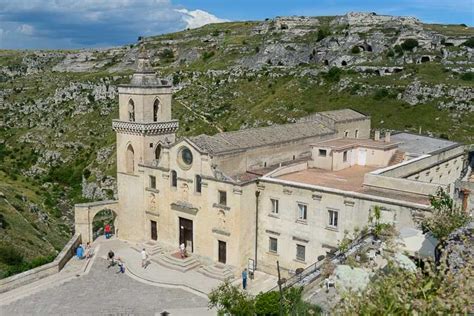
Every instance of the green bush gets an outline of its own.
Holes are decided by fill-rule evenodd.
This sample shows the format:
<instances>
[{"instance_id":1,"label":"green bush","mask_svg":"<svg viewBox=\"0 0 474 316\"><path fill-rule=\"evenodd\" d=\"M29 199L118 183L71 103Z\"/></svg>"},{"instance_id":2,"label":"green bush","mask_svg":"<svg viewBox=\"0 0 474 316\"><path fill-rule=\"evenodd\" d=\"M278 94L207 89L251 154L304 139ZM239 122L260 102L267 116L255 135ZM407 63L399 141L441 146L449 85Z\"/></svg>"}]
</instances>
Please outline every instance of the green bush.
<instances>
[{"instance_id":1,"label":"green bush","mask_svg":"<svg viewBox=\"0 0 474 316\"><path fill-rule=\"evenodd\" d=\"M468 72L461 74L460 79L466 81L474 81L474 72Z\"/></svg>"},{"instance_id":2,"label":"green bush","mask_svg":"<svg viewBox=\"0 0 474 316\"><path fill-rule=\"evenodd\" d=\"M166 48L158 54L161 59L174 59L174 53L172 49Z\"/></svg>"},{"instance_id":3,"label":"green bush","mask_svg":"<svg viewBox=\"0 0 474 316\"><path fill-rule=\"evenodd\" d=\"M318 42L322 40L331 34L329 27L322 27L318 30L317 35L317 42Z\"/></svg>"},{"instance_id":4,"label":"green bush","mask_svg":"<svg viewBox=\"0 0 474 316\"><path fill-rule=\"evenodd\" d=\"M352 55L353 54L357 54L360 53L360 48L357 46L353 46L351 50Z\"/></svg>"},{"instance_id":5,"label":"green bush","mask_svg":"<svg viewBox=\"0 0 474 316\"><path fill-rule=\"evenodd\" d=\"M416 39L406 39L401 45L402 49L406 51L411 51L420 44L418 42Z\"/></svg>"},{"instance_id":6,"label":"green bush","mask_svg":"<svg viewBox=\"0 0 474 316\"><path fill-rule=\"evenodd\" d=\"M262 293L258 294L255 299L255 309L258 315L279 315L280 309L280 297L279 292L273 291L272 292Z\"/></svg>"},{"instance_id":7,"label":"green bush","mask_svg":"<svg viewBox=\"0 0 474 316\"><path fill-rule=\"evenodd\" d=\"M386 56L389 57L394 57L395 55L395 54L394 50L391 49L387 51Z\"/></svg>"},{"instance_id":8,"label":"green bush","mask_svg":"<svg viewBox=\"0 0 474 316\"><path fill-rule=\"evenodd\" d=\"M206 61L211 58L215 55L215 52L213 51L205 51L202 56L202 58L205 62Z\"/></svg>"},{"instance_id":9,"label":"green bush","mask_svg":"<svg viewBox=\"0 0 474 316\"><path fill-rule=\"evenodd\" d=\"M12 246L6 245L8 246L0 246L0 262L4 263L5 264L13 266L22 264L24 262L24 258L22 254L18 252L18 250Z\"/></svg>"},{"instance_id":10,"label":"green bush","mask_svg":"<svg viewBox=\"0 0 474 316\"><path fill-rule=\"evenodd\" d=\"M374 94L373 98L376 100L380 100L388 96L389 96L389 91L385 88L380 88L382 89L377 89Z\"/></svg>"},{"instance_id":11,"label":"green bush","mask_svg":"<svg viewBox=\"0 0 474 316\"><path fill-rule=\"evenodd\" d=\"M395 54L396 52L398 56L402 56L404 54L403 49L400 45L395 45L394 48Z\"/></svg>"},{"instance_id":12,"label":"green bush","mask_svg":"<svg viewBox=\"0 0 474 316\"><path fill-rule=\"evenodd\" d=\"M474 48L474 37L472 37L470 38L461 45L469 47L471 48Z\"/></svg>"},{"instance_id":13,"label":"green bush","mask_svg":"<svg viewBox=\"0 0 474 316\"><path fill-rule=\"evenodd\" d=\"M337 82L339 81L341 76L342 70L337 67L332 67L327 73L323 74L323 77L327 80L331 82Z\"/></svg>"}]
</instances>

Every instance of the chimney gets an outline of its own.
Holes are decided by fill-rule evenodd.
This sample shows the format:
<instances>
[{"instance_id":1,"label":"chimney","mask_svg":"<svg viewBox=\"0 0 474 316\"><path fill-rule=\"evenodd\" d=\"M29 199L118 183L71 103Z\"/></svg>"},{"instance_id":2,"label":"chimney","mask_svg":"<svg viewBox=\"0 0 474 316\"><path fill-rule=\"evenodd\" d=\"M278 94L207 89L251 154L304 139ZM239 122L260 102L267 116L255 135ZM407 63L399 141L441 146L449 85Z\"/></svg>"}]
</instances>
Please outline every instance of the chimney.
<instances>
[{"instance_id":1,"label":"chimney","mask_svg":"<svg viewBox=\"0 0 474 316\"><path fill-rule=\"evenodd\" d=\"M375 130L374 135L374 139L375 141L379 141L380 139L380 132L379 130Z\"/></svg>"},{"instance_id":2,"label":"chimney","mask_svg":"<svg viewBox=\"0 0 474 316\"><path fill-rule=\"evenodd\" d=\"M386 131L385 134L385 142L390 142L390 135L391 137L390 131Z\"/></svg>"}]
</instances>

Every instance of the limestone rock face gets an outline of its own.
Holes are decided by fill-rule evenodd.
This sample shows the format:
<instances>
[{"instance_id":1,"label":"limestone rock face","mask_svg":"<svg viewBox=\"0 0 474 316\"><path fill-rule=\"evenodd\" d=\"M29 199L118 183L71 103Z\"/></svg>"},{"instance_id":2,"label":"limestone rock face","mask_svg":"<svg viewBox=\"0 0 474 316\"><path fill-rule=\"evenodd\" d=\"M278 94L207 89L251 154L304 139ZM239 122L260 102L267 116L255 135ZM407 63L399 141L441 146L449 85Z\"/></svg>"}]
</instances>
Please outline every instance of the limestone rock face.
<instances>
[{"instance_id":1,"label":"limestone rock face","mask_svg":"<svg viewBox=\"0 0 474 316\"><path fill-rule=\"evenodd\" d=\"M472 221L467 225L458 229L449 235L444 250L447 256L447 263L450 269L454 272L458 272L461 268L465 267L469 264L473 265L474 259L474 221Z\"/></svg>"}]
</instances>

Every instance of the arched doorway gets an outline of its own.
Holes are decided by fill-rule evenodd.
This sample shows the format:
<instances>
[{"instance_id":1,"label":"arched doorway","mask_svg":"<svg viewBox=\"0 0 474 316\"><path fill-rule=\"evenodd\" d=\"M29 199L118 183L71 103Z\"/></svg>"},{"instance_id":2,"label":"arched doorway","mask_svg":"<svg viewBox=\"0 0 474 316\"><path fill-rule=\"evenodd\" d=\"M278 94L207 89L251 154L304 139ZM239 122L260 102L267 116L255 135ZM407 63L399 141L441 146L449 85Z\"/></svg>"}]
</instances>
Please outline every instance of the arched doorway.
<instances>
[{"instance_id":1,"label":"arched doorway","mask_svg":"<svg viewBox=\"0 0 474 316\"><path fill-rule=\"evenodd\" d=\"M110 231L110 235L108 237L114 236L116 232L116 221L117 215L113 210L109 209L102 209L95 214L92 221L92 238L94 241L97 237L105 235L107 227Z\"/></svg>"},{"instance_id":2,"label":"arched doorway","mask_svg":"<svg viewBox=\"0 0 474 316\"><path fill-rule=\"evenodd\" d=\"M134 150L132 145L130 143L127 148L126 157L126 172L129 173L134 173Z\"/></svg>"}]
</instances>

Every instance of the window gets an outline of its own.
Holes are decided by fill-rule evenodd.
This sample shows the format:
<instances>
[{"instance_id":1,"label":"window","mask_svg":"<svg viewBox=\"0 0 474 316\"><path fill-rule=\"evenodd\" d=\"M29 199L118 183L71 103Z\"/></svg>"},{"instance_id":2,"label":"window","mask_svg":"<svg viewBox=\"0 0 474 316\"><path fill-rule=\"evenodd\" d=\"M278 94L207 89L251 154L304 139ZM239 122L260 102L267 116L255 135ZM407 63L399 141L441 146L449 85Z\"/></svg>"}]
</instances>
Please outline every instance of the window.
<instances>
[{"instance_id":1,"label":"window","mask_svg":"<svg viewBox=\"0 0 474 316\"><path fill-rule=\"evenodd\" d=\"M359 134L359 132L356 128L355 133L355 138L358 138Z\"/></svg>"},{"instance_id":2,"label":"window","mask_svg":"<svg viewBox=\"0 0 474 316\"><path fill-rule=\"evenodd\" d=\"M347 138L349 134L349 131L345 131L344 133L344 137Z\"/></svg>"},{"instance_id":3,"label":"window","mask_svg":"<svg viewBox=\"0 0 474 316\"><path fill-rule=\"evenodd\" d=\"M149 183L150 187L150 188L155 189L156 189L156 177L154 176L149 176L150 184Z\"/></svg>"},{"instance_id":4,"label":"window","mask_svg":"<svg viewBox=\"0 0 474 316\"><path fill-rule=\"evenodd\" d=\"M347 162L347 159L348 153L349 152L345 151L343 153L343 162Z\"/></svg>"},{"instance_id":5,"label":"window","mask_svg":"<svg viewBox=\"0 0 474 316\"><path fill-rule=\"evenodd\" d=\"M134 173L134 150L131 144L129 144L128 148L127 146L126 157L126 172L129 173Z\"/></svg>"},{"instance_id":6,"label":"window","mask_svg":"<svg viewBox=\"0 0 474 316\"><path fill-rule=\"evenodd\" d=\"M177 172L174 170L172 170L171 173L171 187L177 187Z\"/></svg>"},{"instance_id":7,"label":"window","mask_svg":"<svg viewBox=\"0 0 474 316\"><path fill-rule=\"evenodd\" d=\"M195 189L197 193L201 193L202 189L202 179L200 175L196 175L195 178Z\"/></svg>"},{"instance_id":8,"label":"window","mask_svg":"<svg viewBox=\"0 0 474 316\"><path fill-rule=\"evenodd\" d=\"M298 220L307 220L307 205L305 204L298 203Z\"/></svg>"},{"instance_id":9,"label":"window","mask_svg":"<svg viewBox=\"0 0 474 316\"><path fill-rule=\"evenodd\" d=\"M177 156L178 161L178 165L179 164L181 168L186 170L190 169L193 161L193 157L192 153L190 149L186 147L181 147L178 153L178 158Z\"/></svg>"},{"instance_id":10,"label":"window","mask_svg":"<svg viewBox=\"0 0 474 316\"><path fill-rule=\"evenodd\" d=\"M270 198L272 207L271 212L274 214L278 214L279 212L279 200L275 199L271 199Z\"/></svg>"},{"instance_id":11,"label":"window","mask_svg":"<svg viewBox=\"0 0 474 316\"><path fill-rule=\"evenodd\" d=\"M132 99L130 99L129 102L128 107L128 111L129 121L134 122L135 120L135 108L134 103Z\"/></svg>"},{"instance_id":12,"label":"window","mask_svg":"<svg viewBox=\"0 0 474 316\"><path fill-rule=\"evenodd\" d=\"M305 247L306 246L297 244L296 247L296 259L298 260L305 261Z\"/></svg>"},{"instance_id":13,"label":"window","mask_svg":"<svg viewBox=\"0 0 474 316\"><path fill-rule=\"evenodd\" d=\"M329 226L332 227L336 228L338 225L338 212L336 211L330 210L328 211L329 217Z\"/></svg>"},{"instance_id":14,"label":"window","mask_svg":"<svg viewBox=\"0 0 474 316\"><path fill-rule=\"evenodd\" d=\"M277 251L278 243L276 238L270 237L269 240L269 252L277 253Z\"/></svg>"},{"instance_id":15,"label":"window","mask_svg":"<svg viewBox=\"0 0 474 316\"><path fill-rule=\"evenodd\" d=\"M158 144L155 149L155 159L158 160L159 160L159 159L161 155L161 144Z\"/></svg>"},{"instance_id":16,"label":"window","mask_svg":"<svg viewBox=\"0 0 474 316\"><path fill-rule=\"evenodd\" d=\"M219 190L218 192L218 196L219 200L218 200L220 205L225 205L223 206L227 205L227 198L226 191L223 191Z\"/></svg>"},{"instance_id":17,"label":"window","mask_svg":"<svg viewBox=\"0 0 474 316\"><path fill-rule=\"evenodd\" d=\"M158 119L159 104L159 100L158 99L154 101L153 110L153 121L155 121L155 123Z\"/></svg>"},{"instance_id":18,"label":"window","mask_svg":"<svg viewBox=\"0 0 474 316\"><path fill-rule=\"evenodd\" d=\"M324 157L326 157L327 153L327 150L323 149L319 149L319 156Z\"/></svg>"}]
</instances>

